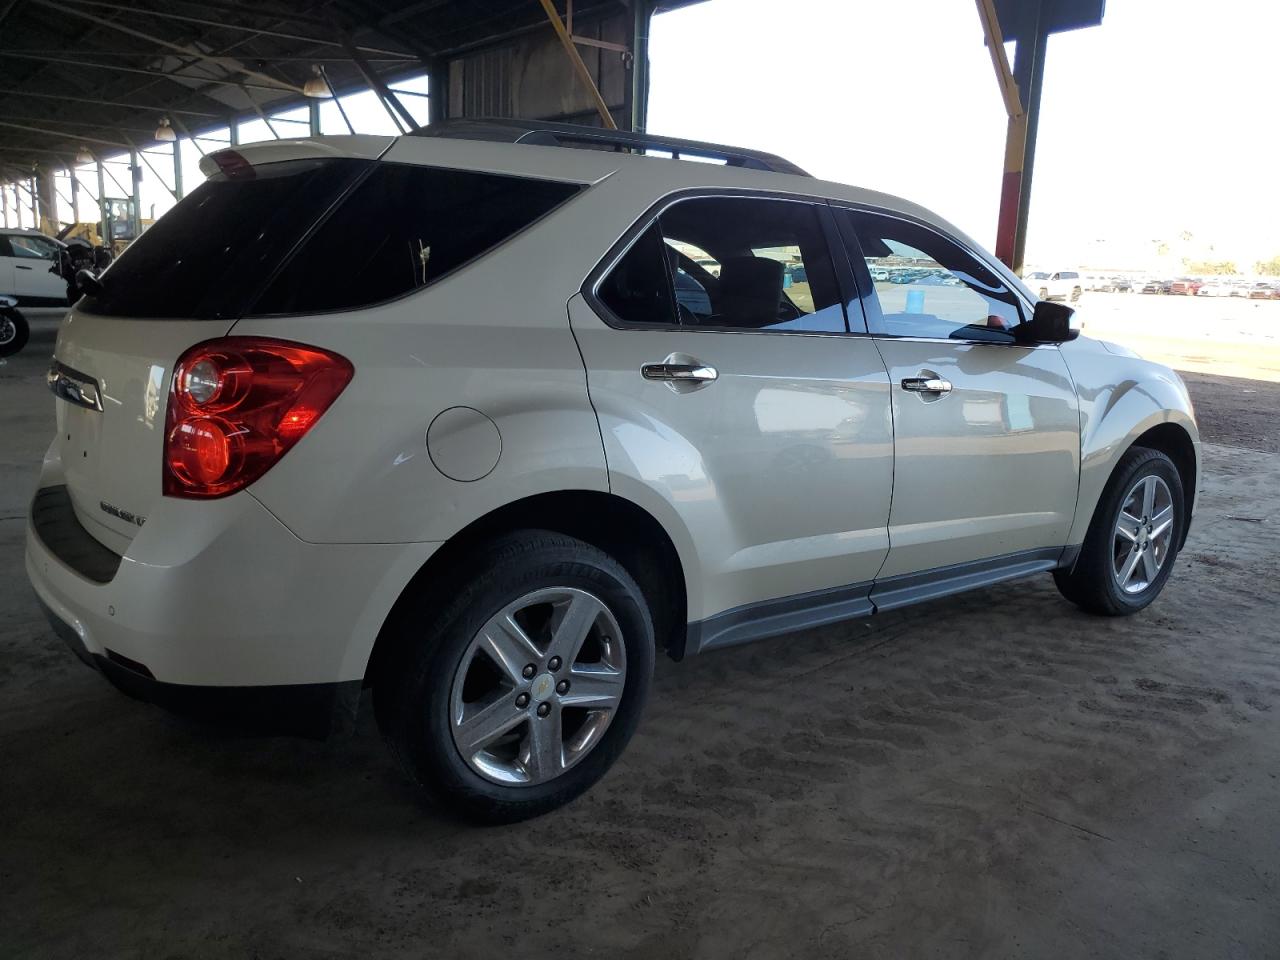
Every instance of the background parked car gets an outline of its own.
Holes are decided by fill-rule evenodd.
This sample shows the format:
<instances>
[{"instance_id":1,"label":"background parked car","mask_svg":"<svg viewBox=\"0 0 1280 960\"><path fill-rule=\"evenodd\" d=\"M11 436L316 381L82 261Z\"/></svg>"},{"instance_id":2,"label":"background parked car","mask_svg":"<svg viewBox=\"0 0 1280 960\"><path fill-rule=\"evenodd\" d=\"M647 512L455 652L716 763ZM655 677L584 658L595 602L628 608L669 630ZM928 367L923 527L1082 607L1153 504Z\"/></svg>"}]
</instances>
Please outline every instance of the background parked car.
<instances>
[{"instance_id":1,"label":"background parked car","mask_svg":"<svg viewBox=\"0 0 1280 960\"><path fill-rule=\"evenodd\" d=\"M1248 299L1280 299L1280 286L1275 283L1265 282L1259 282L1255 283L1249 290L1248 295Z\"/></svg>"},{"instance_id":2,"label":"background parked car","mask_svg":"<svg viewBox=\"0 0 1280 960\"><path fill-rule=\"evenodd\" d=\"M21 307L46 306L65 306L68 301L67 285L59 271L59 264L66 245L55 239L29 229L0 230L0 294L13 294Z\"/></svg>"},{"instance_id":3,"label":"background parked car","mask_svg":"<svg viewBox=\"0 0 1280 960\"><path fill-rule=\"evenodd\" d=\"M1169 293L1179 295L1188 295L1192 296L1196 295L1202 284L1202 281L1192 278L1183 277L1173 281L1170 285Z\"/></svg>"},{"instance_id":4,"label":"background parked car","mask_svg":"<svg viewBox=\"0 0 1280 960\"><path fill-rule=\"evenodd\" d=\"M1139 291L1144 294L1168 294L1170 291L1171 282L1153 279L1149 279L1144 281Z\"/></svg>"},{"instance_id":5,"label":"background parked car","mask_svg":"<svg viewBox=\"0 0 1280 960\"><path fill-rule=\"evenodd\" d=\"M1028 286L1037 293L1040 299L1075 302L1079 300L1082 290L1082 278L1077 271L1062 271L1052 272L1038 271L1028 274L1024 279Z\"/></svg>"}]
</instances>

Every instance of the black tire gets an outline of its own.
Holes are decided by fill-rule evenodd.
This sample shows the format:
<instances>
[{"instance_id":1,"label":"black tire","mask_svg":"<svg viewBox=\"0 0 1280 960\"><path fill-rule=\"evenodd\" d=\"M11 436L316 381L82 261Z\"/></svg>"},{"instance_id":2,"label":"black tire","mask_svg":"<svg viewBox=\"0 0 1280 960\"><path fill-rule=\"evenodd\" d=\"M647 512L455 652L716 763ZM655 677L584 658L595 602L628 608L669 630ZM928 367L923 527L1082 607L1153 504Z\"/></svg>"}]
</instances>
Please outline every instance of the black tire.
<instances>
[{"instance_id":1,"label":"black tire","mask_svg":"<svg viewBox=\"0 0 1280 960\"><path fill-rule=\"evenodd\" d=\"M483 823L507 823L538 816L572 801L602 777L621 754L636 729L651 685L655 646L651 618L643 594L626 570L607 554L580 540L545 530L523 530L492 541L461 564L450 589L438 590L439 596L452 598L436 609L410 608L394 627L393 651L374 678L375 709L380 729L406 775L436 804L465 819ZM455 674L476 633L503 607L533 591L550 587L565 587L589 591L606 605L621 631L626 667L621 699L599 741L581 760L553 779L531 786L507 786L485 778L470 767L454 743L449 704Z\"/></svg>"},{"instance_id":2,"label":"black tire","mask_svg":"<svg viewBox=\"0 0 1280 960\"><path fill-rule=\"evenodd\" d=\"M1184 490L1178 470L1169 457L1159 451L1134 446L1122 456L1100 499L1080 553L1073 568L1054 571L1055 584L1065 598L1090 613L1108 616L1129 615L1145 608L1158 596L1171 574L1187 523ZM1174 520L1169 550L1156 577L1140 593L1127 593L1121 589L1113 574L1115 526L1126 496L1141 478L1156 475L1166 484L1171 495Z\"/></svg>"},{"instance_id":3,"label":"black tire","mask_svg":"<svg viewBox=\"0 0 1280 960\"><path fill-rule=\"evenodd\" d=\"M12 309L0 314L0 357L6 357L14 355L23 349L29 339L29 326L24 316L17 309Z\"/></svg>"}]
</instances>

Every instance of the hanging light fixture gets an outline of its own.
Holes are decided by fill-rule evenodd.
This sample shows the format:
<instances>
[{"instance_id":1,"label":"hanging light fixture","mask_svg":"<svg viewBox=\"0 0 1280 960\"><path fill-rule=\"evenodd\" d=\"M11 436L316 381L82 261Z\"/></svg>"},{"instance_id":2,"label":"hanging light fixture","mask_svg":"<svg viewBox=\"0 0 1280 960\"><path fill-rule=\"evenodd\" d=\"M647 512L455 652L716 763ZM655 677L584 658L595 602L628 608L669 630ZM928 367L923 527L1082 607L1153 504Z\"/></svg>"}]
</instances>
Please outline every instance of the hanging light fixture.
<instances>
[{"instance_id":1,"label":"hanging light fixture","mask_svg":"<svg viewBox=\"0 0 1280 960\"><path fill-rule=\"evenodd\" d=\"M171 126L168 117L162 117L154 135L155 140L163 142L173 142L177 140L175 132Z\"/></svg>"},{"instance_id":2,"label":"hanging light fixture","mask_svg":"<svg viewBox=\"0 0 1280 960\"><path fill-rule=\"evenodd\" d=\"M312 65L313 76L307 79L303 87L303 95L309 98L320 99L331 98L333 94L326 80L322 75L318 66Z\"/></svg>"},{"instance_id":3,"label":"hanging light fixture","mask_svg":"<svg viewBox=\"0 0 1280 960\"><path fill-rule=\"evenodd\" d=\"M79 164L88 164L92 163L96 160L93 155L87 147L81 146L76 155L76 162Z\"/></svg>"}]
</instances>

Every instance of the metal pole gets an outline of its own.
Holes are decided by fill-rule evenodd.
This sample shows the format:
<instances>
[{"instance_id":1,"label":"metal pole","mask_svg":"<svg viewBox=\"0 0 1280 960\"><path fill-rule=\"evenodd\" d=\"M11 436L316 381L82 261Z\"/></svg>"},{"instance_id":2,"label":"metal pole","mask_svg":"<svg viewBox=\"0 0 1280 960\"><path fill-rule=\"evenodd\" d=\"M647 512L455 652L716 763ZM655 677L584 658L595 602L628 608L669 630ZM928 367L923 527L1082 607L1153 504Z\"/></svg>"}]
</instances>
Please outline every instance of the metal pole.
<instances>
[{"instance_id":1,"label":"metal pole","mask_svg":"<svg viewBox=\"0 0 1280 960\"><path fill-rule=\"evenodd\" d=\"M68 168L71 190L71 203L74 222L77 224L80 222L80 186L75 167L73 166Z\"/></svg>"},{"instance_id":2,"label":"metal pole","mask_svg":"<svg viewBox=\"0 0 1280 960\"><path fill-rule=\"evenodd\" d=\"M140 235L141 229L141 206L140 185L142 177L142 170L139 163L138 150L130 150L130 172L132 183L132 209L131 213L132 239L136 239Z\"/></svg>"},{"instance_id":3,"label":"metal pole","mask_svg":"<svg viewBox=\"0 0 1280 960\"><path fill-rule=\"evenodd\" d=\"M1015 52L1014 76L1020 91L1024 91L1024 106L1026 114L1026 128L1019 199L1013 245L1011 269L1020 274L1023 270L1037 131L1048 34L1043 14L1043 0L1039 0L1035 4L1031 35L1017 42Z\"/></svg>"},{"instance_id":4,"label":"metal pole","mask_svg":"<svg viewBox=\"0 0 1280 960\"><path fill-rule=\"evenodd\" d=\"M109 248L110 244L108 233L108 208L105 190L105 175L101 155L95 154L95 161L98 191L100 234L100 244Z\"/></svg>"},{"instance_id":5,"label":"metal pole","mask_svg":"<svg viewBox=\"0 0 1280 960\"><path fill-rule=\"evenodd\" d=\"M228 125L229 135L229 142L231 146L236 146L240 144L240 140L237 120L233 116L229 121Z\"/></svg>"},{"instance_id":6,"label":"metal pole","mask_svg":"<svg viewBox=\"0 0 1280 960\"><path fill-rule=\"evenodd\" d=\"M173 163L175 186L173 193L176 199L181 200L184 195L183 173L180 146L180 141L175 139L172 144Z\"/></svg>"},{"instance_id":7,"label":"metal pole","mask_svg":"<svg viewBox=\"0 0 1280 960\"><path fill-rule=\"evenodd\" d=\"M317 137L321 135L321 128L320 105L317 100L312 99L308 104L310 136Z\"/></svg>"},{"instance_id":8,"label":"metal pole","mask_svg":"<svg viewBox=\"0 0 1280 960\"><path fill-rule=\"evenodd\" d=\"M36 192L37 187L35 175L32 175L29 181L30 202L34 228L39 230L40 222L38 204Z\"/></svg>"},{"instance_id":9,"label":"metal pole","mask_svg":"<svg viewBox=\"0 0 1280 960\"><path fill-rule=\"evenodd\" d=\"M648 41L652 15L652 11L648 0L635 0L634 5L632 48L631 102L631 129L636 132L644 132L647 120L647 107L649 83Z\"/></svg>"}]
</instances>

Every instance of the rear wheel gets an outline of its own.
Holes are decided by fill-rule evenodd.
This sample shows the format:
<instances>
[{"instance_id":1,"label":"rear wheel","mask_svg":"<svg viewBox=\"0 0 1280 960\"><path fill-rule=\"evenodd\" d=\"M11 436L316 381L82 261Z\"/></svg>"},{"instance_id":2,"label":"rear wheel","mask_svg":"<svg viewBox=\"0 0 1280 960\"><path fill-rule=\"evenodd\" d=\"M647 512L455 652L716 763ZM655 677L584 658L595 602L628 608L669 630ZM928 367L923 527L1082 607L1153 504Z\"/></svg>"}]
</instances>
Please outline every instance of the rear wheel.
<instances>
[{"instance_id":1,"label":"rear wheel","mask_svg":"<svg viewBox=\"0 0 1280 960\"><path fill-rule=\"evenodd\" d=\"M567 803L587 789L609 769L634 733L650 686L655 644L649 613L640 589L616 560L582 541L546 531L525 531L496 541L473 556L454 598L439 612L415 611L400 625L398 652L375 681L375 703L381 728L406 773L435 801L468 818L484 822L509 822L535 816Z\"/></svg>"},{"instance_id":2,"label":"rear wheel","mask_svg":"<svg viewBox=\"0 0 1280 960\"><path fill-rule=\"evenodd\" d=\"M1074 569L1055 571L1055 582L1066 599L1091 612L1103 615L1127 615L1147 607L1159 594L1172 571L1186 522L1183 489L1179 473L1169 457L1158 451L1135 446L1123 456L1101 498Z\"/></svg>"},{"instance_id":3,"label":"rear wheel","mask_svg":"<svg viewBox=\"0 0 1280 960\"><path fill-rule=\"evenodd\" d=\"M29 335L29 328L26 320L18 310L11 309L0 313L0 357L7 357L17 353L26 345Z\"/></svg>"}]
</instances>

